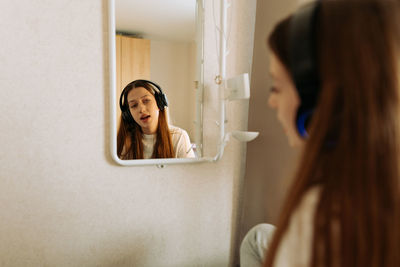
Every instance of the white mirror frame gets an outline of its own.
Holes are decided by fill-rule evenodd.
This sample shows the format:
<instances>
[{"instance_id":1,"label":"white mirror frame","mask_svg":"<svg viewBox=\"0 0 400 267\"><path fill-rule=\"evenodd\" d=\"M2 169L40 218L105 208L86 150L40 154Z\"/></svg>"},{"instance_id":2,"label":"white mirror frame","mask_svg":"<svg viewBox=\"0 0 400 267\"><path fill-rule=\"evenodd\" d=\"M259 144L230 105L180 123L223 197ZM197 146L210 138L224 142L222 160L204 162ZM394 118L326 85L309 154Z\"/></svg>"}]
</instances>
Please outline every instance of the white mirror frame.
<instances>
[{"instance_id":1,"label":"white mirror frame","mask_svg":"<svg viewBox=\"0 0 400 267\"><path fill-rule=\"evenodd\" d=\"M151 159L121 160L117 154L117 125L116 114L117 110L116 102L117 98L116 91L116 39L115 34L116 30L115 21L115 0L108 0L108 7L109 15L108 13L109 43L109 60L110 90L109 94L110 102L110 124L111 132L110 136L111 154L114 161L119 164L125 166L137 166L154 165L162 168L166 165L175 164L179 164L196 163L210 161L215 161L215 158L179 158L157 159ZM203 9L196 12L201 12L201 20L203 26L204 24L204 17L203 13L204 5L202 0L198 0L197 8ZM196 116L202 116L198 112L202 110L198 110ZM203 86L201 81L200 86ZM201 127L201 125L196 127Z\"/></svg>"}]
</instances>

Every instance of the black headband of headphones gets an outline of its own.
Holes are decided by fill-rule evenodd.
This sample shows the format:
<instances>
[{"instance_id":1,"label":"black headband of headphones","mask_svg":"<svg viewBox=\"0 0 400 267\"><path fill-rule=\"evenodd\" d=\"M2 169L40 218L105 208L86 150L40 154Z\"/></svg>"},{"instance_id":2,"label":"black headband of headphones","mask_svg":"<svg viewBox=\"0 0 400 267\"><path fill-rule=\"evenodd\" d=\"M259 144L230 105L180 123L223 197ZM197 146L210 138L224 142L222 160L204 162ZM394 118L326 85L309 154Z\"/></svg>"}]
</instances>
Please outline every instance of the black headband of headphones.
<instances>
[{"instance_id":1,"label":"black headband of headphones","mask_svg":"<svg viewBox=\"0 0 400 267\"><path fill-rule=\"evenodd\" d=\"M154 96L156 100L158 108L161 110L168 106L168 103L166 95L163 92L160 86L152 81L141 79L138 80L135 80L131 82L127 85L124 88L120 96L119 105L120 103L120 108L122 112L126 110L127 108L126 104L127 92L130 88L135 87L136 83L145 83L149 84L153 87L154 91Z\"/></svg>"},{"instance_id":2,"label":"black headband of headphones","mask_svg":"<svg viewBox=\"0 0 400 267\"><path fill-rule=\"evenodd\" d=\"M289 59L289 69L292 76L301 101L296 117L296 125L299 132L302 137L307 137L307 133L306 128L311 118L312 113L315 108L320 89L320 81L317 63L317 48L316 44L317 40L316 28L321 2L317 0L302 7L291 17L290 22L288 43Z\"/></svg>"}]
</instances>

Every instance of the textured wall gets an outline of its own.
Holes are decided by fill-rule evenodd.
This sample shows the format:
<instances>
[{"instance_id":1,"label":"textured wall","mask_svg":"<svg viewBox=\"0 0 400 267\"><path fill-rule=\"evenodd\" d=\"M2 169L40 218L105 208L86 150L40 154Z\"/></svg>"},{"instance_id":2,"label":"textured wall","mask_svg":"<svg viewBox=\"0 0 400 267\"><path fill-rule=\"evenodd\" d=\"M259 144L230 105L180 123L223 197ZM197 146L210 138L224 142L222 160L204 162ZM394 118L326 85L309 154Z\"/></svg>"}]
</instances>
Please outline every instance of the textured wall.
<instances>
[{"instance_id":1,"label":"textured wall","mask_svg":"<svg viewBox=\"0 0 400 267\"><path fill-rule=\"evenodd\" d=\"M0 2L1 37L0 68L1 129L0 134L0 211L0 266L224 266L232 264L237 243L237 222L244 168L243 155L245 147L237 142L231 141L221 161L214 163L168 166L164 170L153 167L121 167L112 162L109 149L109 102L107 1L23 0ZM249 57L252 53L252 48L255 1L239 0L233 7L238 17L250 19L234 21L235 33L231 35L232 48L228 59L230 63L228 74L233 75L250 71ZM215 89L213 84L216 54L215 49L214 28L207 24L206 35L206 77L207 93ZM228 106L228 112L242 115L231 117L230 125L246 126L247 120L247 105ZM217 115L211 111L205 113L206 128L210 129ZM212 0L206 0L207 18L212 19ZM212 139L211 132L206 132L206 139Z\"/></svg>"}]
</instances>

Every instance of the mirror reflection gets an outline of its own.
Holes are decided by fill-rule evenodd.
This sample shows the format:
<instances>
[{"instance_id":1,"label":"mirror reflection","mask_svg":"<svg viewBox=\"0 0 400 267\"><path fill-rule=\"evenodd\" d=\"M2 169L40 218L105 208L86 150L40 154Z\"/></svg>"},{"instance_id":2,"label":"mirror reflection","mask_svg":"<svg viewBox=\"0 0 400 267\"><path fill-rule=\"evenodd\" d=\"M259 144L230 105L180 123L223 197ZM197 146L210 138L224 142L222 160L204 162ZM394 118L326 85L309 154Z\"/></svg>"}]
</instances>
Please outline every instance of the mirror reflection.
<instances>
[{"instance_id":1,"label":"mirror reflection","mask_svg":"<svg viewBox=\"0 0 400 267\"><path fill-rule=\"evenodd\" d=\"M120 100L121 118L117 139L117 153L120 159L138 159L161 158L187 158L194 157L194 152L188 135L186 131L176 126L169 125L166 112L168 104L166 97L160 86L153 82L146 80L135 80L127 85L122 92Z\"/></svg>"},{"instance_id":2,"label":"mirror reflection","mask_svg":"<svg viewBox=\"0 0 400 267\"><path fill-rule=\"evenodd\" d=\"M116 45L116 59L117 131L117 155L121 160L160 158L193 158L199 155L199 116L196 112L200 103L196 98L199 83L201 58L196 40L196 0L170 0L164 1L150 0L146 1L138 0L115 0Z\"/></svg>"}]
</instances>

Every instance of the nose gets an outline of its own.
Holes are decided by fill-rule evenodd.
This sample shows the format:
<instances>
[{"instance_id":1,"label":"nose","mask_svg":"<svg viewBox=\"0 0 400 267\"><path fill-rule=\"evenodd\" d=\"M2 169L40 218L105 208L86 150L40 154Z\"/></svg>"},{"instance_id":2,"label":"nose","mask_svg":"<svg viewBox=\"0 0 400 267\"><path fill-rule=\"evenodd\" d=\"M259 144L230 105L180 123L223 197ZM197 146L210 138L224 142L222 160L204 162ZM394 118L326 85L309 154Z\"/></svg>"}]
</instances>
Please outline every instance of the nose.
<instances>
[{"instance_id":1,"label":"nose","mask_svg":"<svg viewBox=\"0 0 400 267\"><path fill-rule=\"evenodd\" d=\"M138 104L139 110L139 112L142 113L145 111L145 105L141 103Z\"/></svg>"}]
</instances>

